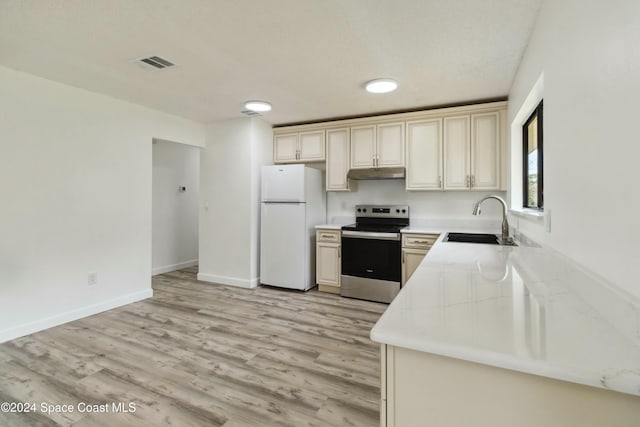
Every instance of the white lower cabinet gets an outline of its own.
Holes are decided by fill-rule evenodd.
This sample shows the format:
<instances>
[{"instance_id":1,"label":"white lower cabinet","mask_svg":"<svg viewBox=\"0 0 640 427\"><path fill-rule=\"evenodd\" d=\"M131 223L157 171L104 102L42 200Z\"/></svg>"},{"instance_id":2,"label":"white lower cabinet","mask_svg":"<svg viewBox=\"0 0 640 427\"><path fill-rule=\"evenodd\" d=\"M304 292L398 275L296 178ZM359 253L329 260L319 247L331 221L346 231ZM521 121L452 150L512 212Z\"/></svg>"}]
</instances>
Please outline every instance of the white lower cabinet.
<instances>
[{"instance_id":1,"label":"white lower cabinet","mask_svg":"<svg viewBox=\"0 0 640 427\"><path fill-rule=\"evenodd\" d=\"M330 229L316 229L316 281L321 291L339 294L340 290L341 262L341 245L340 240L341 234L340 230Z\"/></svg>"},{"instance_id":2,"label":"white lower cabinet","mask_svg":"<svg viewBox=\"0 0 640 427\"><path fill-rule=\"evenodd\" d=\"M427 250L417 249L410 249L402 248L402 285L404 285L414 272L428 252Z\"/></svg>"},{"instance_id":3,"label":"white lower cabinet","mask_svg":"<svg viewBox=\"0 0 640 427\"><path fill-rule=\"evenodd\" d=\"M403 287L422 261L439 236L440 235L435 234L410 233L412 234L402 234L402 285Z\"/></svg>"},{"instance_id":4,"label":"white lower cabinet","mask_svg":"<svg viewBox=\"0 0 640 427\"><path fill-rule=\"evenodd\" d=\"M483 427L506 426L533 427L546 426L636 426L640 417L640 397L620 393L515 371L390 345L381 344L381 427L414 427L432 426L465 427L472 426Z\"/></svg>"}]
</instances>

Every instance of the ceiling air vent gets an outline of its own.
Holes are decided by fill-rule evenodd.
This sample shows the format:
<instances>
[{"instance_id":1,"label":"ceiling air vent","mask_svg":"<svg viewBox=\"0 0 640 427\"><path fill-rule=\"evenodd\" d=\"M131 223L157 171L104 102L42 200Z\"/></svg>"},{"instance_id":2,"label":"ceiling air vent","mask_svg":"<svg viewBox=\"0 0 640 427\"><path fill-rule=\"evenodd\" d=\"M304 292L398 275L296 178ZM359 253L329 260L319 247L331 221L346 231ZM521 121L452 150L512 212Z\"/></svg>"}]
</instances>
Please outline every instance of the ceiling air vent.
<instances>
[{"instance_id":1,"label":"ceiling air vent","mask_svg":"<svg viewBox=\"0 0 640 427\"><path fill-rule=\"evenodd\" d=\"M241 113L246 115L249 116L259 116L262 115L258 112L249 110L242 110Z\"/></svg>"},{"instance_id":2,"label":"ceiling air vent","mask_svg":"<svg viewBox=\"0 0 640 427\"><path fill-rule=\"evenodd\" d=\"M159 56L152 56L148 57L145 57L137 59L136 62L140 65L147 69L161 70L175 66L175 64Z\"/></svg>"}]
</instances>

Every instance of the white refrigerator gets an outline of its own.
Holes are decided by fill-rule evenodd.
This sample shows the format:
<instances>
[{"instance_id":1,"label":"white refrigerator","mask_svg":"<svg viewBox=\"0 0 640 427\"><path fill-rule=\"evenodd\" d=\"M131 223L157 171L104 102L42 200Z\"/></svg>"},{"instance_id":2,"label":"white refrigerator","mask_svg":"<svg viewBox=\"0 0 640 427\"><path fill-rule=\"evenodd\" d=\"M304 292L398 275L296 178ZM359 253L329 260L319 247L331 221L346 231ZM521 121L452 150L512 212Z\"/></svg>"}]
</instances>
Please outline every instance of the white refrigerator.
<instances>
[{"instance_id":1,"label":"white refrigerator","mask_svg":"<svg viewBox=\"0 0 640 427\"><path fill-rule=\"evenodd\" d=\"M326 198L322 171L302 165L286 165L264 166L262 170L261 196L260 284L302 290L307 290L315 286L315 226L326 222Z\"/></svg>"}]
</instances>

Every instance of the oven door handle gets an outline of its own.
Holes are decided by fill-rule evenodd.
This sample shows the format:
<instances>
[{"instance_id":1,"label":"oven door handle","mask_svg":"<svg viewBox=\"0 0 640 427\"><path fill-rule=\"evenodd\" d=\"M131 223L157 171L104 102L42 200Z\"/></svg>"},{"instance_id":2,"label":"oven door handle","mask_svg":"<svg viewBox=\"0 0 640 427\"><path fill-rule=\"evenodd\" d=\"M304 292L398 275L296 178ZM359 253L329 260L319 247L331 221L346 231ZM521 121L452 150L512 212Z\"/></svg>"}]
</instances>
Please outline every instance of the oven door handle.
<instances>
[{"instance_id":1,"label":"oven door handle","mask_svg":"<svg viewBox=\"0 0 640 427\"><path fill-rule=\"evenodd\" d=\"M365 232L344 230L343 229L342 234L343 237L356 238L366 239L383 240L400 241L400 233L392 233L370 232Z\"/></svg>"}]
</instances>

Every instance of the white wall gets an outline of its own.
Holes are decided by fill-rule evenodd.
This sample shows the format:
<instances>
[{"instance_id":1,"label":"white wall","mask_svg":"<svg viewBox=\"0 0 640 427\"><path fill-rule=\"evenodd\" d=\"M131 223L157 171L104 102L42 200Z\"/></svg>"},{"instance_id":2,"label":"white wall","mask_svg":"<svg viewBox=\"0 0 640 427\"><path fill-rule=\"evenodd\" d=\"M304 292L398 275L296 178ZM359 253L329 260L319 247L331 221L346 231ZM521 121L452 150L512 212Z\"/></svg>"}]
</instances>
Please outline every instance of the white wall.
<instances>
[{"instance_id":1,"label":"white wall","mask_svg":"<svg viewBox=\"0 0 640 427\"><path fill-rule=\"evenodd\" d=\"M198 258L199 176L199 164L200 148L183 144L159 140L153 140L153 156L152 239L152 271L154 275L192 266L197 264ZM186 191L179 191L180 186L186 187Z\"/></svg>"},{"instance_id":2,"label":"white wall","mask_svg":"<svg viewBox=\"0 0 640 427\"><path fill-rule=\"evenodd\" d=\"M204 128L199 124L114 99L0 67L0 237L0 342L150 296L151 250L152 141L154 137L204 146ZM89 272L97 272L98 284L87 286Z\"/></svg>"},{"instance_id":3,"label":"white wall","mask_svg":"<svg viewBox=\"0 0 640 427\"><path fill-rule=\"evenodd\" d=\"M259 119L253 119L251 122L252 129L251 150L252 155L251 159L252 185L251 202L252 206L251 210L251 214L250 269L251 267L250 277L259 279L260 255L260 249L261 187L261 171L263 165L273 164L273 133L271 125Z\"/></svg>"},{"instance_id":4,"label":"white wall","mask_svg":"<svg viewBox=\"0 0 640 427\"><path fill-rule=\"evenodd\" d=\"M327 201L328 207L328 222L340 222L342 218L353 218L355 204L405 204L410 206L410 221L417 223L427 221L466 223L470 225L493 220L498 231L500 229L502 214L499 202L489 200L482 205L482 216L472 216L474 204L482 197L489 194L495 194L505 197L505 192L459 192L405 191L405 181L397 179L391 180L362 180L357 182L357 191L351 192L329 192Z\"/></svg>"},{"instance_id":5,"label":"white wall","mask_svg":"<svg viewBox=\"0 0 640 427\"><path fill-rule=\"evenodd\" d=\"M637 127L640 102L640 1L561 0L544 2L531 39L509 94L509 119L514 119L539 76L544 73L544 170L545 210L551 212L550 232L545 231L544 223L521 218L517 220L520 230L535 240L554 248L633 295L640 298L640 265L638 261L640 234L637 217L640 209L636 180L640 150Z\"/></svg>"},{"instance_id":6,"label":"white wall","mask_svg":"<svg viewBox=\"0 0 640 427\"><path fill-rule=\"evenodd\" d=\"M270 126L256 118L243 118L211 124L207 128L207 147L201 154L201 192L199 270L198 279L213 282L245 287L255 287L259 282L258 272L259 214L259 182L260 166L272 162L272 135Z\"/></svg>"}]
</instances>

